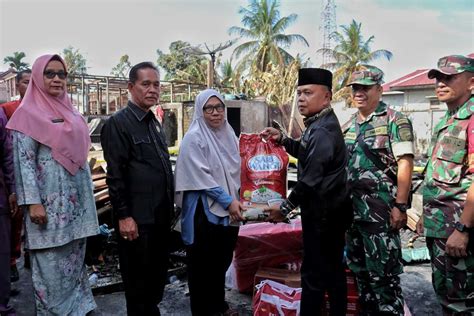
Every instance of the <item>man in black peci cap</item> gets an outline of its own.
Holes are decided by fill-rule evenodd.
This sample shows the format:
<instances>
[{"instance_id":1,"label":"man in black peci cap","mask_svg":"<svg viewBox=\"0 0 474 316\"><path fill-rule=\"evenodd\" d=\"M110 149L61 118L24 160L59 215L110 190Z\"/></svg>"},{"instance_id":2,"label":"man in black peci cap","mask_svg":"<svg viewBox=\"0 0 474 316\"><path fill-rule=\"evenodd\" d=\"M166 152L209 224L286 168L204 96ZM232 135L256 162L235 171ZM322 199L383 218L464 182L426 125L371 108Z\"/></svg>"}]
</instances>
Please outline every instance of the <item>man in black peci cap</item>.
<instances>
[{"instance_id":1,"label":"man in black peci cap","mask_svg":"<svg viewBox=\"0 0 474 316\"><path fill-rule=\"evenodd\" d=\"M339 122L330 105L332 94L332 73L328 70L316 68L300 69L297 90L299 113L305 117L304 122L306 129L299 141L288 138L284 133L273 128L267 128L261 133L264 138L270 138L284 145L289 154L298 158L298 181L291 193L281 206L268 209L270 221L282 221L293 209L300 206L302 217L304 254L301 272L302 286L301 315L320 315L326 290L329 297L331 315L345 315L347 302L346 297L347 288L343 263L344 236L351 210L345 207L347 201L346 174L347 153Z\"/></svg>"}]
</instances>

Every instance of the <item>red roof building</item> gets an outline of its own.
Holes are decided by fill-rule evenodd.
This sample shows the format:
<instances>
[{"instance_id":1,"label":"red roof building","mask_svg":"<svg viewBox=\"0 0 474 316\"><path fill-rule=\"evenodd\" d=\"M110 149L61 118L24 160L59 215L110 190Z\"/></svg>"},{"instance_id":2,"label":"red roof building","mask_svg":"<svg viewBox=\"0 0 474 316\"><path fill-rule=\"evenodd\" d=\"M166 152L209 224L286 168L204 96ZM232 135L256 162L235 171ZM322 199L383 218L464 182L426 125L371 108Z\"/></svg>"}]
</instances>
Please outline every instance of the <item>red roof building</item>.
<instances>
[{"instance_id":1,"label":"red roof building","mask_svg":"<svg viewBox=\"0 0 474 316\"><path fill-rule=\"evenodd\" d=\"M434 88L435 83L435 79L429 79L427 75L429 69L418 69L402 77L384 84L383 85L383 91L386 92L397 90L413 89L422 88Z\"/></svg>"},{"instance_id":2,"label":"red roof building","mask_svg":"<svg viewBox=\"0 0 474 316\"><path fill-rule=\"evenodd\" d=\"M396 109L402 111L412 120L416 141L416 154L422 154L426 153L434 126L444 114L446 109L446 105L438 101L435 94L435 79L429 79L427 75L430 69L418 69L399 78L383 84L383 91L382 100ZM474 53L470 53L469 57L474 58Z\"/></svg>"},{"instance_id":3,"label":"red roof building","mask_svg":"<svg viewBox=\"0 0 474 316\"><path fill-rule=\"evenodd\" d=\"M427 75L430 69L419 69L412 72L397 79L384 84L383 87L384 94L393 91L398 91L422 89L434 89L435 85L435 79L429 79ZM470 53L467 57L474 58L474 53Z\"/></svg>"},{"instance_id":4,"label":"red roof building","mask_svg":"<svg viewBox=\"0 0 474 316\"><path fill-rule=\"evenodd\" d=\"M428 78L428 71L431 69L418 69L404 76L386 83L382 87L385 95L390 95L390 92L395 92L393 91L402 92L408 90L434 90L435 86L435 80ZM474 53L470 53L467 57L474 58ZM430 97L435 93L430 93Z\"/></svg>"}]
</instances>

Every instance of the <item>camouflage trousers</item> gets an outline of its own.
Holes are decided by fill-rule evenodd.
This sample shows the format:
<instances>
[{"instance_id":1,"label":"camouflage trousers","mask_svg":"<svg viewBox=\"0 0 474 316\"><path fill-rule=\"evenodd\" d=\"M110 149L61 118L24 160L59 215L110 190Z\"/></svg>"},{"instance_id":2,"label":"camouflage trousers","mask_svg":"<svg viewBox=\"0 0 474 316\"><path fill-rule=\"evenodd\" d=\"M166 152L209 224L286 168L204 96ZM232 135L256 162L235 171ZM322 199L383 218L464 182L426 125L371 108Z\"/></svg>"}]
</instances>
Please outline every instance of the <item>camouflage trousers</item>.
<instances>
[{"instance_id":1,"label":"camouflage trousers","mask_svg":"<svg viewBox=\"0 0 474 316\"><path fill-rule=\"evenodd\" d=\"M432 270L432 282L435 292L442 303L457 301L465 301L467 297L474 296L474 254L470 250L468 257L460 258L453 257L446 255L445 250L447 239L426 237L426 242L430 253Z\"/></svg>"},{"instance_id":2,"label":"camouflage trousers","mask_svg":"<svg viewBox=\"0 0 474 316\"><path fill-rule=\"evenodd\" d=\"M401 243L398 231L393 231L386 227L380 227L380 224L376 224L361 222L355 222L347 233L347 260L349 268L353 271L356 276L362 312L371 315L404 315L404 301L400 284L399 274L403 273L403 266L401 260Z\"/></svg>"}]
</instances>

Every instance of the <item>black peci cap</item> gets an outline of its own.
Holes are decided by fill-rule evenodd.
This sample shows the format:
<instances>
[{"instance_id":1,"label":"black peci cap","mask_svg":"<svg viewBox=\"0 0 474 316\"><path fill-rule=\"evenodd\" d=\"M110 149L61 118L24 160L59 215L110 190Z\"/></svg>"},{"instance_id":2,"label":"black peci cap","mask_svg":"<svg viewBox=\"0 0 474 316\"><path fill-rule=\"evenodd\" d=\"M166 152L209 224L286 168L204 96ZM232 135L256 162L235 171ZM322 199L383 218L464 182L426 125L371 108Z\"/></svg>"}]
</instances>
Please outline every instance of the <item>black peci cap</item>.
<instances>
[{"instance_id":1,"label":"black peci cap","mask_svg":"<svg viewBox=\"0 0 474 316\"><path fill-rule=\"evenodd\" d=\"M306 85L311 84L315 84L327 86L331 91L332 87L332 77L333 77L331 72L325 69L319 68L303 68L299 70L298 81L298 86Z\"/></svg>"}]
</instances>

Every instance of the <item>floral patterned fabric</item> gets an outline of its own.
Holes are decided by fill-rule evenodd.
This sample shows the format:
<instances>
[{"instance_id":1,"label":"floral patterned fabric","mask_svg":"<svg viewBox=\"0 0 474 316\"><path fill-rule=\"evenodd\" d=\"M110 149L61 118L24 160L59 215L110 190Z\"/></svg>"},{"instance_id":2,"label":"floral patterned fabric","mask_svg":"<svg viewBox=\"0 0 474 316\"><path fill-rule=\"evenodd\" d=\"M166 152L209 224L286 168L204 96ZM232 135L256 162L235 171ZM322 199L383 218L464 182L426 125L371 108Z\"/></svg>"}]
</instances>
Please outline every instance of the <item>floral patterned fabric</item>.
<instances>
[{"instance_id":1,"label":"floral patterned fabric","mask_svg":"<svg viewBox=\"0 0 474 316\"><path fill-rule=\"evenodd\" d=\"M89 284L86 268L84 261L86 245L86 239L75 240L63 246L48 249L34 250L30 252L32 271L32 275L36 305L36 312L38 316L64 315L67 316L84 316L90 311L96 308L96 305Z\"/></svg>"},{"instance_id":2,"label":"floral patterned fabric","mask_svg":"<svg viewBox=\"0 0 474 316\"><path fill-rule=\"evenodd\" d=\"M66 169L53 159L51 149L20 132L13 131L15 180L17 187L17 199L19 205L42 204L47 214L47 223L43 225L38 225L32 222L29 216L29 212L25 212L26 246L30 251L37 315L41 316L52 315L82 316L96 307L89 284L84 260L85 254L86 237L98 234L98 222L93 191L93 185L89 168L87 164L74 175L70 174Z\"/></svg>"},{"instance_id":3,"label":"floral patterned fabric","mask_svg":"<svg viewBox=\"0 0 474 316\"><path fill-rule=\"evenodd\" d=\"M87 164L73 176L63 167L53 159L50 148L39 143L30 137L20 132L13 131L15 177L17 189L18 205L41 204L45 207L47 215L47 225L38 225L31 222L28 212L25 212L26 244L27 249L42 249L61 246L69 243L74 240L98 234L98 224L97 215L93 193L93 184L89 168Z\"/></svg>"}]
</instances>

